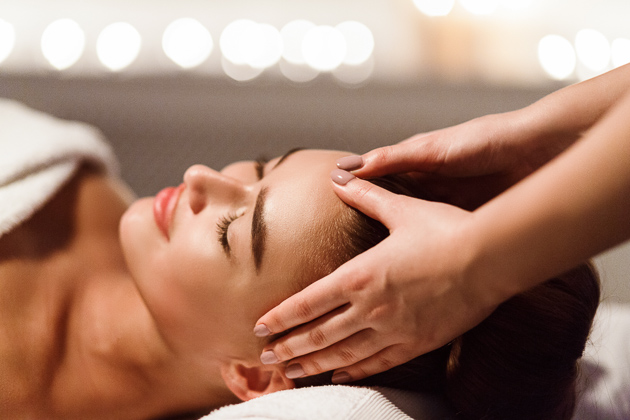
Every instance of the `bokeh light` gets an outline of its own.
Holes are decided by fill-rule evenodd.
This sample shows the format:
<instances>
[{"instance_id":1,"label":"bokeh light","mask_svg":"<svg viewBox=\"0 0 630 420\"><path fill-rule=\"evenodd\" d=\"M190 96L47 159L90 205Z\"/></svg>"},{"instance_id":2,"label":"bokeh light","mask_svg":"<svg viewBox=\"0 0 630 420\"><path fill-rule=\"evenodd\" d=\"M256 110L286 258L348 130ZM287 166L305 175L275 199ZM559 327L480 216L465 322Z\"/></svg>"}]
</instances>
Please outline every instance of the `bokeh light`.
<instances>
[{"instance_id":1,"label":"bokeh light","mask_svg":"<svg viewBox=\"0 0 630 420\"><path fill-rule=\"evenodd\" d=\"M234 80L241 82L248 81L256 78L262 73L264 69L260 68L255 68L247 64L236 64L232 62L225 57L222 57L221 64L222 64L222 68L226 75L227 75Z\"/></svg>"},{"instance_id":2,"label":"bokeh light","mask_svg":"<svg viewBox=\"0 0 630 420\"><path fill-rule=\"evenodd\" d=\"M499 0L460 0L460 4L468 11L473 14L478 15L488 15L494 12L497 8L499 4Z\"/></svg>"},{"instance_id":3,"label":"bokeh light","mask_svg":"<svg viewBox=\"0 0 630 420\"><path fill-rule=\"evenodd\" d=\"M363 24L355 21L346 21L337 25L336 28L344 37L346 42L346 54L343 63L350 65L358 65L368 60L372 54L374 49L374 38L369 28Z\"/></svg>"},{"instance_id":4,"label":"bokeh light","mask_svg":"<svg viewBox=\"0 0 630 420\"><path fill-rule=\"evenodd\" d=\"M304 38L303 45L303 53L306 63L313 68L322 71L330 71L341 65L346 56L347 47L344 35L338 29L325 25L314 27L307 32Z\"/></svg>"},{"instance_id":5,"label":"bokeh light","mask_svg":"<svg viewBox=\"0 0 630 420\"><path fill-rule=\"evenodd\" d=\"M304 64L298 64L292 63L286 60L281 60L279 63L279 67L282 74L288 79L294 82L301 83L305 83L310 81L316 78L321 72L311 67Z\"/></svg>"},{"instance_id":6,"label":"bokeh light","mask_svg":"<svg viewBox=\"0 0 630 420\"><path fill-rule=\"evenodd\" d=\"M202 63L209 57L213 49L214 45L212 37L209 31L198 21L192 18L180 18L169 24L165 30L162 39L162 47L166 55L174 62L181 67L187 69L199 66Z\"/></svg>"},{"instance_id":7,"label":"bokeh light","mask_svg":"<svg viewBox=\"0 0 630 420\"><path fill-rule=\"evenodd\" d=\"M611 51L612 61L614 67L619 67L626 64L630 63L630 39L624 38L618 38L612 41L611 47Z\"/></svg>"},{"instance_id":8,"label":"bokeh light","mask_svg":"<svg viewBox=\"0 0 630 420\"><path fill-rule=\"evenodd\" d=\"M576 58L574 49L570 42L564 37L557 35L547 35L540 40L538 46L538 57L541 65L548 75L557 80L564 80L573 74L576 66Z\"/></svg>"},{"instance_id":9,"label":"bokeh light","mask_svg":"<svg viewBox=\"0 0 630 420\"><path fill-rule=\"evenodd\" d=\"M282 57L291 64L305 64L302 48L304 37L308 31L315 27L315 24L306 20L294 20L283 26L280 32L283 43L283 50Z\"/></svg>"},{"instance_id":10,"label":"bokeh light","mask_svg":"<svg viewBox=\"0 0 630 420\"><path fill-rule=\"evenodd\" d=\"M118 22L109 25L102 30L98 37L96 47L97 56L103 65L113 71L118 71L123 69L130 65L138 56L142 43L140 34L131 24L124 22Z\"/></svg>"},{"instance_id":11,"label":"bokeh light","mask_svg":"<svg viewBox=\"0 0 630 420\"><path fill-rule=\"evenodd\" d=\"M420 11L428 16L445 16L449 14L453 8L455 0L413 0L414 4Z\"/></svg>"},{"instance_id":12,"label":"bokeh light","mask_svg":"<svg viewBox=\"0 0 630 420\"><path fill-rule=\"evenodd\" d=\"M0 64L11 54L15 44L15 30L12 24L4 20L0 19Z\"/></svg>"},{"instance_id":13,"label":"bokeh light","mask_svg":"<svg viewBox=\"0 0 630 420\"><path fill-rule=\"evenodd\" d=\"M603 34L593 29L583 29L576 34L575 41L575 47L577 55L581 63L589 69L598 72L606 69L610 62L611 54L611 49L610 44Z\"/></svg>"},{"instance_id":14,"label":"bokeh light","mask_svg":"<svg viewBox=\"0 0 630 420\"><path fill-rule=\"evenodd\" d=\"M374 68L374 60L373 57L358 65L350 65L344 64L332 71L335 78L344 84L355 86L360 85L369 79L373 72Z\"/></svg>"},{"instance_id":15,"label":"bokeh light","mask_svg":"<svg viewBox=\"0 0 630 420\"><path fill-rule=\"evenodd\" d=\"M271 25L267 24L260 24L250 20L242 19L231 23L223 30L220 40L220 47L224 57L233 64L240 65L246 64L254 68L263 69L271 66L278 62L282 55L283 47L283 42L279 31Z\"/></svg>"},{"instance_id":16,"label":"bokeh light","mask_svg":"<svg viewBox=\"0 0 630 420\"><path fill-rule=\"evenodd\" d=\"M42 34L41 43L41 49L44 56L52 66L59 70L67 69L77 62L83 53L85 45L85 35L78 23L70 19L60 19L49 24Z\"/></svg>"},{"instance_id":17,"label":"bokeh light","mask_svg":"<svg viewBox=\"0 0 630 420\"><path fill-rule=\"evenodd\" d=\"M246 63L255 68L267 68L277 63L282 56L283 46L282 38L279 31L273 26L269 24L260 23L255 26L254 30L255 48L257 53Z\"/></svg>"},{"instance_id":18,"label":"bokeh light","mask_svg":"<svg viewBox=\"0 0 630 420\"><path fill-rule=\"evenodd\" d=\"M256 53L253 48L252 42L255 32L256 22L245 19L241 19L232 22L226 26L221 35L220 40L220 48L223 55L227 60L235 64L240 65L246 64Z\"/></svg>"}]
</instances>

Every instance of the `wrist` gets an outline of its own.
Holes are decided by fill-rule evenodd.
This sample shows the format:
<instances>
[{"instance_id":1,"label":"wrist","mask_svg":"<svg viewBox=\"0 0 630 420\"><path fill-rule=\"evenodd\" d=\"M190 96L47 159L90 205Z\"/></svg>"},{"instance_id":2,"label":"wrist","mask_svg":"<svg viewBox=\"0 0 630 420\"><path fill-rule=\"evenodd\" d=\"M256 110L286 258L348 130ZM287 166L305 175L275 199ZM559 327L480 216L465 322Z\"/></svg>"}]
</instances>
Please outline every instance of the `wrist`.
<instances>
[{"instance_id":1,"label":"wrist","mask_svg":"<svg viewBox=\"0 0 630 420\"><path fill-rule=\"evenodd\" d=\"M509 256L502 255L501 248L496 248L496 241L492 239L494 235L487 233L480 219L480 215L475 211L467 228L464 239L467 244L467 250L464 254L463 265L463 280L472 297L485 307L495 309L498 305L526 289L520 285L523 283L516 278L517 274L506 265Z\"/></svg>"},{"instance_id":2,"label":"wrist","mask_svg":"<svg viewBox=\"0 0 630 420\"><path fill-rule=\"evenodd\" d=\"M489 249L486 243L484 233L479 234L477 226L478 218L475 212L472 212L466 225L458 229L459 235L458 241L460 245L459 250L458 280L461 289L466 291L466 297L472 306L480 307L490 311L515 294L506 288L505 282L498 281L500 276L493 272L496 267L492 265L492 261L487 257Z\"/></svg>"}]
</instances>

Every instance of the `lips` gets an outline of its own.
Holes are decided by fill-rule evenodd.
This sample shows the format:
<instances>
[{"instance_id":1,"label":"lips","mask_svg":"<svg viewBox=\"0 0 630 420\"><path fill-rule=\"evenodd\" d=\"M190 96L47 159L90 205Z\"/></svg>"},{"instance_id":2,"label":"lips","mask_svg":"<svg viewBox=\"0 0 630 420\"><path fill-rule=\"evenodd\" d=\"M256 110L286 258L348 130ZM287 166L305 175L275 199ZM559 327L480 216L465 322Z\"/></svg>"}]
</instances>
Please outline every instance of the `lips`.
<instances>
[{"instance_id":1,"label":"lips","mask_svg":"<svg viewBox=\"0 0 630 420\"><path fill-rule=\"evenodd\" d=\"M167 187L160 191L156 196L154 200L153 211L155 220L158 227L167 239L169 239L169 232L176 206L181 193L185 187L185 183L177 187Z\"/></svg>"}]
</instances>

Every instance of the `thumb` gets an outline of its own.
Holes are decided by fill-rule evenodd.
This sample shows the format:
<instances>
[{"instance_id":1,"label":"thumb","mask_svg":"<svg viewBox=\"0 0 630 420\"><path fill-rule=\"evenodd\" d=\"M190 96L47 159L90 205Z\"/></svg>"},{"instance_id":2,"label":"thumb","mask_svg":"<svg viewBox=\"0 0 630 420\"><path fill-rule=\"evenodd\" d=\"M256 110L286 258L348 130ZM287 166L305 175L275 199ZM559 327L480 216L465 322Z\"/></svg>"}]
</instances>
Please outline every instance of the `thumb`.
<instances>
[{"instance_id":1,"label":"thumb","mask_svg":"<svg viewBox=\"0 0 630 420\"><path fill-rule=\"evenodd\" d=\"M439 147L439 143L435 141L435 137L430 133L413 137L402 143L378 148L368 152L362 155L363 165L352 173L361 178L375 177L390 174L416 171L417 172L426 172L430 173L435 172L441 167L445 159L445 149Z\"/></svg>"}]
</instances>

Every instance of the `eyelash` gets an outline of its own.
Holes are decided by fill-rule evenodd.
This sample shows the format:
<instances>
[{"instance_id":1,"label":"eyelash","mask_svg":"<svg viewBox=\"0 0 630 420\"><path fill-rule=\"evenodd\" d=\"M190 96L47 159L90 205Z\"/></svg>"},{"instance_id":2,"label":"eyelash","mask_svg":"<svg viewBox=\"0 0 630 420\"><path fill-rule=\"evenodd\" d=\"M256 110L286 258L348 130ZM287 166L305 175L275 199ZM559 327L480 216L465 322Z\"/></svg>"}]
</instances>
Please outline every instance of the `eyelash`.
<instances>
[{"instance_id":1,"label":"eyelash","mask_svg":"<svg viewBox=\"0 0 630 420\"><path fill-rule=\"evenodd\" d=\"M230 213L226 216L222 216L219 220L217 224L217 230L218 240L227 255L230 253L230 247L228 239L228 229L231 223L235 221L239 216L235 213ZM268 163L268 159L262 157L258 157L255 162L255 169L258 180L262 179L264 175L264 166Z\"/></svg>"},{"instance_id":2,"label":"eyelash","mask_svg":"<svg viewBox=\"0 0 630 420\"><path fill-rule=\"evenodd\" d=\"M222 216L219 220L217 224L217 229L218 239L226 254L230 254L230 246L228 240L228 229L231 223L237 219L238 215L235 213L230 213L226 216Z\"/></svg>"}]
</instances>

